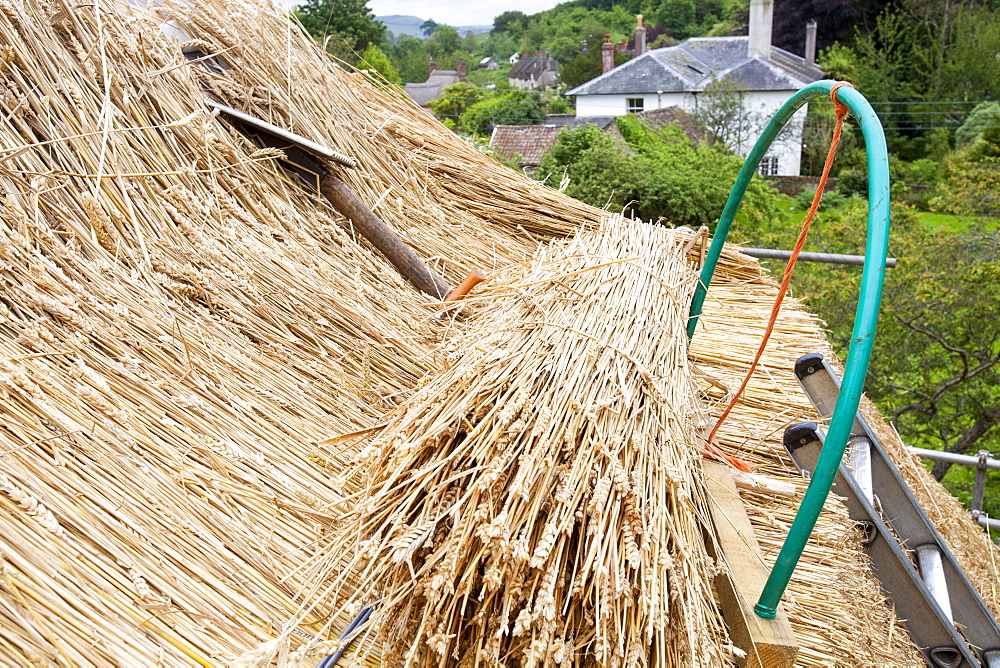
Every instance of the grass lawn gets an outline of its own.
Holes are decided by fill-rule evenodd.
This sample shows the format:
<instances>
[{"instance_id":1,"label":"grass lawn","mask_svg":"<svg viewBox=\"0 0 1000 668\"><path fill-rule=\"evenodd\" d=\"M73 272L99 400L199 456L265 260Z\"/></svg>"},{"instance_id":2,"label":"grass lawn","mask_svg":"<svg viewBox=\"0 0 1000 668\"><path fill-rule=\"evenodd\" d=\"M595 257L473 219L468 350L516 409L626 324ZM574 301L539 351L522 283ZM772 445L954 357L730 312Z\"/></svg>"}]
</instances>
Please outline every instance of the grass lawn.
<instances>
[{"instance_id":1,"label":"grass lawn","mask_svg":"<svg viewBox=\"0 0 1000 668\"><path fill-rule=\"evenodd\" d=\"M915 214L919 222L926 227L934 229L943 229L956 234L968 230L971 225L981 230L997 230L1000 220L993 218L987 218L983 217L973 218L948 214L920 211Z\"/></svg>"}]
</instances>

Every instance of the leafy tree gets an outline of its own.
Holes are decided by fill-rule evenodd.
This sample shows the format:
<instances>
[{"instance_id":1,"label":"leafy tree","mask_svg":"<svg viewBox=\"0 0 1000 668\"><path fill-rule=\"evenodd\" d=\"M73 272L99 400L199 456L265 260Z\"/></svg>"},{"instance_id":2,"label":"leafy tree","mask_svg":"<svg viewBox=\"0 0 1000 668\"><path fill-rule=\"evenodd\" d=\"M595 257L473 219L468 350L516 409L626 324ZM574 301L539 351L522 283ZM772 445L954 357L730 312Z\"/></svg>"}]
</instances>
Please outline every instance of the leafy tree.
<instances>
[{"instance_id":1,"label":"leafy tree","mask_svg":"<svg viewBox=\"0 0 1000 668\"><path fill-rule=\"evenodd\" d=\"M527 26L529 19L527 15L523 12L515 10L510 10L502 13L495 18L493 24L492 32L500 33L504 33L513 29L518 32L522 31Z\"/></svg>"},{"instance_id":2,"label":"leafy tree","mask_svg":"<svg viewBox=\"0 0 1000 668\"><path fill-rule=\"evenodd\" d=\"M965 119L962 125L955 133L955 148L964 149L968 148L981 139L986 131L1000 126L1000 102L985 102L975 106Z\"/></svg>"},{"instance_id":3,"label":"leafy tree","mask_svg":"<svg viewBox=\"0 0 1000 668\"><path fill-rule=\"evenodd\" d=\"M368 68L375 70L386 81L392 83L396 83L400 81L400 75L386 54L375 45L369 45L362 54L361 59L361 69Z\"/></svg>"},{"instance_id":4,"label":"leafy tree","mask_svg":"<svg viewBox=\"0 0 1000 668\"><path fill-rule=\"evenodd\" d=\"M805 27L810 19L817 21L817 50L823 50L837 43L848 45L854 41L858 31L865 31L875 19L894 0L867 0L860 2L853 0L776 0L774 6L772 37L772 44L794 53L804 55Z\"/></svg>"},{"instance_id":5,"label":"leafy tree","mask_svg":"<svg viewBox=\"0 0 1000 668\"><path fill-rule=\"evenodd\" d=\"M893 205L891 253L900 259L897 267L886 271L882 305L865 392L892 422L908 445L965 453L1000 449L1000 346L1000 302L987 287L1000 281L1000 232L949 233L920 225L905 205ZM858 267L799 263L792 285L793 292L826 321L833 346L844 356L850 344L861 274ZM834 253L863 253L864 235L859 227L865 216L868 203L857 197L839 210L818 213L805 250ZM797 231L792 226L753 229L733 228L740 242L775 248L792 248ZM955 493L968 485L970 473L948 473L948 465L934 465L933 474ZM1000 497L993 497L994 510L1000 511Z\"/></svg>"},{"instance_id":6,"label":"leafy tree","mask_svg":"<svg viewBox=\"0 0 1000 668\"><path fill-rule=\"evenodd\" d=\"M699 27L696 22L696 9L694 0L662 0L650 14L649 18L652 24L665 27L671 36L683 40L699 32Z\"/></svg>"},{"instance_id":7,"label":"leafy tree","mask_svg":"<svg viewBox=\"0 0 1000 668\"><path fill-rule=\"evenodd\" d=\"M507 90L499 93L494 97L473 104L462 113L459 122L459 127L467 132L480 135L486 135L494 125L529 125L545 119L545 104L539 93L533 91Z\"/></svg>"},{"instance_id":8,"label":"leafy tree","mask_svg":"<svg viewBox=\"0 0 1000 668\"><path fill-rule=\"evenodd\" d=\"M477 103L489 98L493 94L490 90L478 87L471 83L459 82L443 89L438 98L430 103L431 108L437 118L442 121L449 119L457 123L459 119L467 109Z\"/></svg>"},{"instance_id":9,"label":"leafy tree","mask_svg":"<svg viewBox=\"0 0 1000 668\"><path fill-rule=\"evenodd\" d=\"M433 30L432 34L426 39L426 47L431 56L437 60L445 58L454 54L460 50L462 46L462 40L457 30L451 26L443 25L437 25Z\"/></svg>"},{"instance_id":10,"label":"leafy tree","mask_svg":"<svg viewBox=\"0 0 1000 668\"><path fill-rule=\"evenodd\" d=\"M408 37L401 40L396 45L385 46L387 54L399 73L400 81L407 82L422 82L427 80L429 72L428 67L429 56L422 40L414 37Z\"/></svg>"},{"instance_id":11,"label":"leafy tree","mask_svg":"<svg viewBox=\"0 0 1000 668\"><path fill-rule=\"evenodd\" d=\"M367 4L367 0L306 0L294 13L305 29L316 39L324 43L327 49L336 55L348 55L352 52L362 52L371 44L380 44L385 34L385 25L375 20Z\"/></svg>"},{"instance_id":12,"label":"leafy tree","mask_svg":"<svg viewBox=\"0 0 1000 668\"><path fill-rule=\"evenodd\" d=\"M431 35L439 25L433 19L428 19L423 22L420 27L422 34L426 37Z\"/></svg>"},{"instance_id":13,"label":"leafy tree","mask_svg":"<svg viewBox=\"0 0 1000 668\"><path fill-rule=\"evenodd\" d=\"M694 115L702 126L718 141L739 153L746 153L756 140L766 124L767 119L760 114L749 110L744 102L745 91L727 79L712 80L699 97L697 110Z\"/></svg>"}]
</instances>

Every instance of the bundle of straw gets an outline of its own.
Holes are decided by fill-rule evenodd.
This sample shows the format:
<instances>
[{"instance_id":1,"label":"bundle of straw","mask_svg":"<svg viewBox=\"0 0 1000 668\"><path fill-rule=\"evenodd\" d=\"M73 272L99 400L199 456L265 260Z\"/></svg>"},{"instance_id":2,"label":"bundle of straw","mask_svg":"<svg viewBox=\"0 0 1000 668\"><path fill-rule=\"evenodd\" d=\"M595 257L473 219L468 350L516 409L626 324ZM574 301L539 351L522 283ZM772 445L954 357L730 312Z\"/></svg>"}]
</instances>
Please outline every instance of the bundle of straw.
<instances>
[{"instance_id":1,"label":"bundle of straw","mask_svg":"<svg viewBox=\"0 0 1000 668\"><path fill-rule=\"evenodd\" d=\"M454 363L422 387L358 457L359 470L367 479L325 561L331 594L350 609L379 600L371 621L385 661L417 665L536 665L719 666L730 661L710 582L718 567L706 554L699 527L705 504L694 461L699 458L698 429L706 423L686 358L685 318L696 275L685 265L681 233L618 219L595 232L543 250L522 278L493 297L490 313L452 344ZM345 577L365 583L356 589Z\"/></svg>"}]
</instances>

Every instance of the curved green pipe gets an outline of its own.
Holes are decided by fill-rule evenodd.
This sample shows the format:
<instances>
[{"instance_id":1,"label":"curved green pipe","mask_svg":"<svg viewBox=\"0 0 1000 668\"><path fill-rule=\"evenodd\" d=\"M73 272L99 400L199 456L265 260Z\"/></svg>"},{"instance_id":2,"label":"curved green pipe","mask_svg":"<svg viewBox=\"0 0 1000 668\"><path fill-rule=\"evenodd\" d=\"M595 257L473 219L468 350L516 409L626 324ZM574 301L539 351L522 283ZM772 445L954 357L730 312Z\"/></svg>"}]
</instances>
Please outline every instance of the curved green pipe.
<instances>
[{"instance_id":1,"label":"curved green pipe","mask_svg":"<svg viewBox=\"0 0 1000 668\"><path fill-rule=\"evenodd\" d=\"M779 603L830 490L843 456L859 404L872 350L882 291L889 236L890 206L888 155L883 130L874 111L862 95L852 88L844 86L837 90L837 99L846 105L859 123L864 137L868 159L868 229L864 265L854 327L846 363L843 381L822 451L799 509L755 608L756 615L766 619L774 618ZM745 161L723 211L701 274L701 280L692 302L687 336L693 336L706 294L731 225L748 185L764 155L781 129L801 106L814 99L828 98L835 81L822 80L805 87L788 100L771 120Z\"/></svg>"}]
</instances>

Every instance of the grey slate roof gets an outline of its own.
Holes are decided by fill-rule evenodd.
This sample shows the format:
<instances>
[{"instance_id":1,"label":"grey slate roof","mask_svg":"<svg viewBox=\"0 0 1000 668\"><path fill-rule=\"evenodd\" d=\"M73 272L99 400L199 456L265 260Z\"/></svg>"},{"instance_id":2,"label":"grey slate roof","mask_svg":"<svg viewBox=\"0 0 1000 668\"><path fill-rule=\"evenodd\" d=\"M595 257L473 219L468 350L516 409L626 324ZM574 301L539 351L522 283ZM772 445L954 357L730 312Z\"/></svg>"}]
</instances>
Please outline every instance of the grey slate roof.
<instances>
[{"instance_id":1,"label":"grey slate roof","mask_svg":"<svg viewBox=\"0 0 1000 668\"><path fill-rule=\"evenodd\" d=\"M460 81L460 78L456 70L433 70L425 83L407 83L403 86L407 94L420 106L427 106L428 103L437 99L444 88Z\"/></svg>"},{"instance_id":2,"label":"grey slate roof","mask_svg":"<svg viewBox=\"0 0 1000 668\"><path fill-rule=\"evenodd\" d=\"M512 68L508 74L508 78L523 80L538 80L545 71L557 71L559 68L559 63L555 59L548 57L533 57L522 57L518 61Z\"/></svg>"},{"instance_id":3,"label":"grey slate roof","mask_svg":"<svg viewBox=\"0 0 1000 668\"><path fill-rule=\"evenodd\" d=\"M567 92L571 95L688 92L701 92L716 79L725 80L749 91L797 90L822 77L822 71L798 56L772 45L769 59L748 56L748 36L732 37L691 38L675 46L651 50Z\"/></svg>"}]
</instances>

